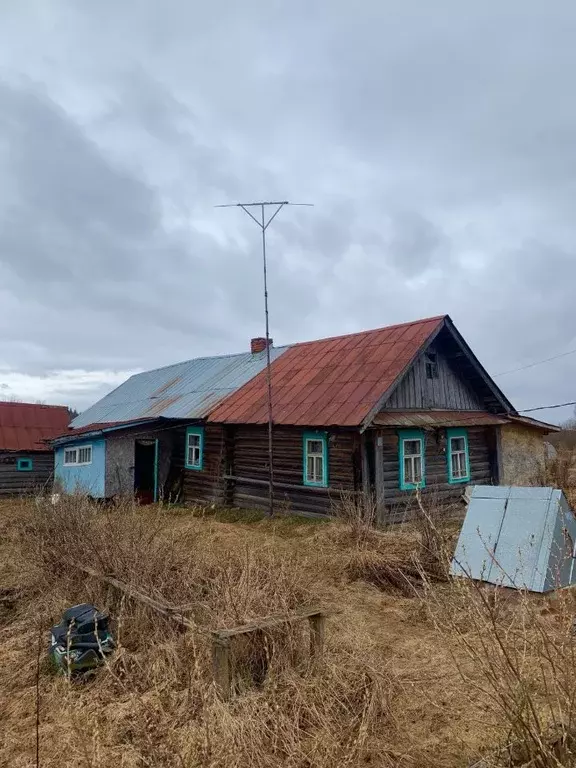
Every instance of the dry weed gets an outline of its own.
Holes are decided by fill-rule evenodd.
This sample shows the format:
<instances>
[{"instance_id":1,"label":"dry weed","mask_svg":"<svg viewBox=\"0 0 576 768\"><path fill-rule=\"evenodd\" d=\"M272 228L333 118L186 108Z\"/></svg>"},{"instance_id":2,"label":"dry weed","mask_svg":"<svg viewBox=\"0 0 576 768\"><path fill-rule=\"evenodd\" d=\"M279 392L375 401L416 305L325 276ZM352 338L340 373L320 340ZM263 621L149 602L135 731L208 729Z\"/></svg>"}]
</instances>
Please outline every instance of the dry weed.
<instances>
[{"instance_id":1,"label":"dry weed","mask_svg":"<svg viewBox=\"0 0 576 768\"><path fill-rule=\"evenodd\" d=\"M127 501L108 509L77 497L56 508L43 504L0 505L0 522L7 534L5 547L0 540L0 586L16 589L0 630L3 663L0 667L0 764L24 768L34 763L36 646L39 628L47 629L72 602L90 601L112 612L119 649L104 667L82 685L53 674L42 655L40 751L42 768L73 766L84 768L195 768L375 766L409 768L460 768L485 751L503 764L512 757L494 751L500 745L531 739L531 760L539 738L549 751L570 748L572 679L569 594L562 601L485 598L464 581L437 583L430 575L443 573L452 535L429 514L413 524L375 533L352 521L316 524L279 520L223 522L215 515L199 517L169 507L140 508ZM234 645L234 696L230 704L219 701L212 682L210 628L233 626L260 616L318 603L340 608L328 621L324 662L318 670L309 665L307 625L296 625L288 632L272 631ZM196 630L186 631L76 569L75 562L121 579L151 596L180 607L195 622ZM366 566L395 568L384 589L373 588ZM365 565L351 582L351 568L360 562ZM524 706L531 695L538 720ZM413 580L409 597L403 586L407 576ZM514 662L509 666L502 647ZM541 762L541 768L559 763Z\"/></svg>"},{"instance_id":2,"label":"dry weed","mask_svg":"<svg viewBox=\"0 0 576 768\"><path fill-rule=\"evenodd\" d=\"M576 608L576 597L570 589L547 596L492 586L457 577L439 591L428 579L423 600L445 645L449 649L463 686L473 703L482 707L487 728L497 730L504 724L508 732L497 748L490 749L484 765L507 766L529 766L533 768L557 768L576 765L576 639L572 630Z\"/></svg>"},{"instance_id":3,"label":"dry weed","mask_svg":"<svg viewBox=\"0 0 576 768\"><path fill-rule=\"evenodd\" d=\"M307 628L296 624L290 631L276 630L233 643L236 698L228 705L218 700L212 680L210 628L235 626L269 613L283 613L319 600L309 562L288 547L256 546L247 539L220 541L216 521L182 518L176 527L169 508L142 509L127 501L110 508L75 496L56 506L40 501L22 511L18 540L22 567L34 573L42 599L20 607L10 625L11 644L7 651L14 659L13 673L0 677L1 704L8 703L6 737L2 755L16 765L33 752L32 691L35 673L32 661L22 662L40 624L45 628L57 619L61 609L76 601L90 601L109 608L116 620L115 631L119 649L100 672L84 684L72 684L52 674L45 662L42 673L41 745L42 765L131 766L304 766L355 765L364 760L372 761L382 752L382 728L394 729L390 706L396 691L394 675L351 645L328 644L322 669L314 670L309 661ZM76 563L121 580L153 597L178 606L197 623L197 631L186 632L78 569ZM18 735L24 726L27 736L23 741Z\"/></svg>"}]
</instances>

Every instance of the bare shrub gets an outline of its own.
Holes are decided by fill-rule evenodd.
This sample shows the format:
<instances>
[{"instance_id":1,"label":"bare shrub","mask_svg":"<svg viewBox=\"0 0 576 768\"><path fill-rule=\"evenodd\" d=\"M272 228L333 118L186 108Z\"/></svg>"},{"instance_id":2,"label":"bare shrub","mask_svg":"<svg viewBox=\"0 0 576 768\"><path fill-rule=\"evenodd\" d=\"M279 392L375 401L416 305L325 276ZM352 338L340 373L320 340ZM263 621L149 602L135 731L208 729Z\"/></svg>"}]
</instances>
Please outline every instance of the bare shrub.
<instances>
[{"instance_id":1,"label":"bare shrub","mask_svg":"<svg viewBox=\"0 0 576 768\"><path fill-rule=\"evenodd\" d=\"M360 579L376 586L383 591L408 597L415 597L422 589L426 581L447 581L452 543L452 532L447 533L442 526L442 516L438 514L436 523L433 515L426 510L418 497L417 502L419 517L413 523L397 526L396 531L376 532L369 548L366 546L351 556L346 569L348 576L353 580Z\"/></svg>"},{"instance_id":2,"label":"bare shrub","mask_svg":"<svg viewBox=\"0 0 576 768\"><path fill-rule=\"evenodd\" d=\"M483 764L503 766L530 766L534 768L556 768L576 765L576 647L572 627L576 603L570 590L547 597L485 584L460 577L455 579L443 590L436 589L428 579L424 600L443 642L450 651L464 689L476 705L480 703L486 714L487 725L496 730L506 726L507 734L500 747L490 750Z\"/></svg>"},{"instance_id":3,"label":"bare shrub","mask_svg":"<svg viewBox=\"0 0 576 768\"><path fill-rule=\"evenodd\" d=\"M376 501L373 494L361 494L351 491L343 490L333 502L331 512L334 517L343 523L345 527L343 532L350 544L354 544L361 548L373 543L375 539L374 528L376 521Z\"/></svg>"},{"instance_id":4,"label":"bare shrub","mask_svg":"<svg viewBox=\"0 0 576 768\"><path fill-rule=\"evenodd\" d=\"M476 585L464 579L439 582L437 563L450 554L451 530L425 506L421 521L374 532L356 544L345 521L293 526L283 520L229 521L218 515L190 516L176 510L125 505L108 509L78 498L58 511L35 506L0 509L7 535L0 539L0 575L7 573L6 586L26 585L28 597L15 603L1 628L0 703L2 726L0 765L33 765L35 721L35 651L39 625L45 627L73 602L91 601L112 612L119 649L93 678L79 685L51 673L43 657L41 668L41 765L45 768L71 764L89 768L193 767L203 768L323 768L370 765L386 768L461 768L482 755L486 765L571 766L575 692L572 625L575 599L568 590L554 599ZM262 616L318 603L340 609L328 619L324 660L316 669L309 663L307 626L267 631L234 645L234 697L227 704L218 699L212 678L210 629L231 627ZM183 632L169 621L65 563L73 559L129 582L136 588L176 606L194 622L194 628ZM364 564L351 583L353 565Z\"/></svg>"},{"instance_id":5,"label":"bare shrub","mask_svg":"<svg viewBox=\"0 0 576 768\"><path fill-rule=\"evenodd\" d=\"M573 509L576 507L576 446L559 444L556 449L555 454L551 457L546 459L542 473L538 480L541 485L559 488L563 490L571 504Z\"/></svg>"},{"instance_id":6,"label":"bare shrub","mask_svg":"<svg viewBox=\"0 0 576 768\"><path fill-rule=\"evenodd\" d=\"M250 765L260 768L373 764L392 767L399 763L388 742L401 733L393 707L400 690L395 675L383 665L372 635L344 622L340 631L329 631L323 665L310 668L305 624L285 631L274 630L233 645L236 698L228 705L218 700L212 680L210 628L234 626L266 614L288 611L319 600L314 575L319 564L272 538L257 545L240 537L241 527L206 519L178 519L178 528L165 509L145 509L127 502L108 508L74 497L55 507L39 504L21 520L19 542L22 569L34 563L45 589L40 599L53 614L75 601L91 600L112 610L119 649L94 678L80 686L42 672L41 753L43 767L73 764L97 768L159 766L199 765L213 768ZM34 703L28 692L34 669L19 662L13 673L0 672L0 704L11 698L10 715L0 756L8 764L18 764L14 756L32 752L30 725ZM196 623L196 629L182 633L164 618L75 569L74 561L129 582L143 591L181 607ZM15 649L27 637L29 616L22 613L13 624ZM235 537L221 535L229 529L239 531ZM38 603L28 608L35 617ZM19 729L30 735L19 739ZM14 649L12 659L21 658Z\"/></svg>"}]
</instances>

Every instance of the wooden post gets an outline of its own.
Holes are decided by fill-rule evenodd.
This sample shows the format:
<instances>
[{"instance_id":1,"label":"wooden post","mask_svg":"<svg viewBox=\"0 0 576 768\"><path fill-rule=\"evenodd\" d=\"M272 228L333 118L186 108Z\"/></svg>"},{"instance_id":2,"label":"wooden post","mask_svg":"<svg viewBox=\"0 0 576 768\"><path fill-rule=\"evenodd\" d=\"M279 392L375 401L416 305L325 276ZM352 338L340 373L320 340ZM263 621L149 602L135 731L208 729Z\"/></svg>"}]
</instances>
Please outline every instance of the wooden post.
<instances>
[{"instance_id":1,"label":"wooden post","mask_svg":"<svg viewBox=\"0 0 576 768\"><path fill-rule=\"evenodd\" d=\"M213 662L213 674L217 689L220 696L224 701L229 701L231 694L231 680L230 657L230 639L225 637L220 637L218 633L213 633L213 640L212 654Z\"/></svg>"},{"instance_id":2,"label":"wooden post","mask_svg":"<svg viewBox=\"0 0 576 768\"><path fill-rule=\"evenodd\" d=\"M322 659L324 649L325 629L325 622L326 618L324 614L318 613L309 617L310 635L310 652L313 663L317 665Z\"/></svg>"},{"instance_id":3,"label":"wooden post","mask_svg":"<svg viewBox=\"0 0 576 768\"><path fill-rule=\"evenodd\" d=\"M234 501L235 481L233 478L235 473L234 460L234 449L235 433L233 427L224 427L224 460L223 464L224 474L224 505L228 507L233 506Z\"/></svg>"},{"instance_id":4,"label":"wooden post","mask_svg":"<svg viewBox=\"0 0 576 768\"><path fill-rule=\"evenodd\" d=\"M369 509L369 498L371 491L371 486L369 472L369 466L367 448L367 436L365 432L361 436L361 462L362 482L362 486L364 497L364 508Z\"/></svg>"},{"instance_id":5,"label":"wooden post","mask_svg":"<svg viewBox=\"0 0 576 768\"><path fill-rule=\"evenodd\" d=\"M385 497L384 488L384 480L383 476L384 470L383 447L383 435L377 434L375 442L375 480L376 502L376 511L377 523L381 525L385 522L385 506L384 501Z\"/></svg>"},{"instance_id":6,"label":"wooden post","mask_svg":"<svg viewBox=\"0 0 576 768\"><path fill-rule=\"evenodd\" d=\"M491 468L496 477L493 477L493 481L498 485L502 484L504 480L504 458L502 448L502 426L495 426L496 446L496 456L495 467Z\"/></svg>"}]
</instances>

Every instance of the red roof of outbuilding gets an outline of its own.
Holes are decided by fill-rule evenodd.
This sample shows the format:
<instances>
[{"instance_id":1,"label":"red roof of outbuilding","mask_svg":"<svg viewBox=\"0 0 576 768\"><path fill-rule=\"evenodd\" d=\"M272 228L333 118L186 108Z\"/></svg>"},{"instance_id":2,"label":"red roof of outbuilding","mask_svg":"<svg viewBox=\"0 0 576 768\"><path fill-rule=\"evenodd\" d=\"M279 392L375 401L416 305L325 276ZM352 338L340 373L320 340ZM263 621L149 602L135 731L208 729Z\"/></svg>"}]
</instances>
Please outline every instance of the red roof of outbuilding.
<instances>
[{"instance_id":1,"label":"red roof of outbuilding","mask_svg":"<svg viewBox=\"0 0 576 768\"><path fill-rule=\"evenodd\" d=\"M361 424L411 362L425 343L443 323L445 315L395 326L293 345L271 364L274 424L306 426L356 426ZM264 424L268 419L266 369L223 401L210 413L208 421L224 423L241 423Z\"/></svg>"},{"instance_id":2,"label":"red roof of outbuilding","mask_svg":"<svg viewBox=\"0 0 576 768\"><path fill-rule=\"evenodd\" d=\"M70 420L68 408L61 406L52 406L36 404L8 402L0 402L0 450L9 451L47 451L52 450L44 441L65 430Z\"/></svg>"}]
</instances>

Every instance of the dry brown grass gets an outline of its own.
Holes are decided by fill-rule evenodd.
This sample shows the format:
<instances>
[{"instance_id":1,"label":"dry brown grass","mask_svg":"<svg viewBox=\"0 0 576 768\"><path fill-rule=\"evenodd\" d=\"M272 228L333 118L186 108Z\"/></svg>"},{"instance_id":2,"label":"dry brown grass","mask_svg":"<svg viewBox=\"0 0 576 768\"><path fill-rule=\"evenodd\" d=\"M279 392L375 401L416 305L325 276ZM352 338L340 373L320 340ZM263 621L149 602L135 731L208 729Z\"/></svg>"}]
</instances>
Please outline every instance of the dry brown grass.
<instances>
[{"instance_id":1,"label":"dry brown grass","mask_svg":"<svg viewBox=\"0 0 576 768\"><path fill-rule=\"evenodd\" d=\"M512 740L510 723L487 675L486 659L498 659L500 636L522 651L521 679L524 691L534 688L541 719L531 732L555 728L566 715L566 697L555 696L557 716L545 712L547 701L539 686L544 674L528 662L534 652L526 611L535 612L555 642L564 637L566 652L552 659L562 666L562 691L573 691L575 671L566 664L571 637L565 627L572 605L543 598L509 601L492 614L469 584L430 581L433 547L449 548L453 530L426 530L426 521L372 535L356 521L316 523L295 518L246 522L223 515L196 516L180 508L96 507L79 498L56 508L27 502L5 502L0 505L0 587L17 589L18 597L0 616L0 765L17 767L34 765L36 646L39 628L45 631L72 602L89 601L112 610L119 647L109 664L83 685L52 674L43 653L41 668L41 765L45 768L73 765L87 768L194 767L320 768L368 765L413 768L458 768ZM339 609L328 621L324 665L315 671L308 662L306 628L267 633L264 643L247 642L236 645L237 694L229 704L220 702L212 684L209 629L232 626L271 613L317 603ZM67 564L71 558L175 605L187 605L198 630L185 632ZM371 579L360 563L410 576L415 588L404 590L388 580Z\"/></svg>"},{"instance_id":2,"label":"dry brown grass","mask_svg":"<svg viewBox=\"0 0 576 768\"><path fill-rule=\"evenodd\" d=\"M556 447L556 453L554 457L547 459L539 483L545 486L552 486L562 489L566 495L573 509L576 509L576 446L560 442Z\"/></svg>"}]
</instances>

